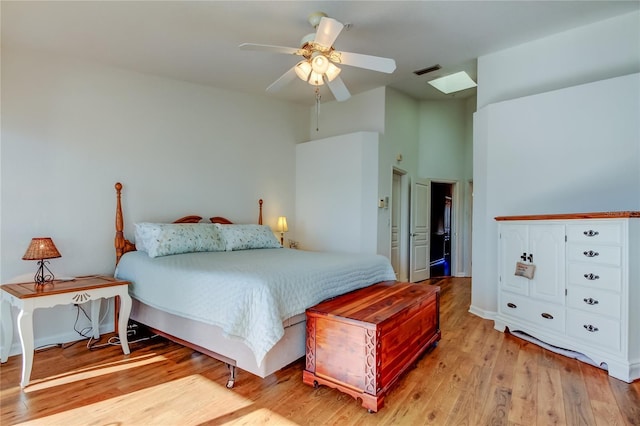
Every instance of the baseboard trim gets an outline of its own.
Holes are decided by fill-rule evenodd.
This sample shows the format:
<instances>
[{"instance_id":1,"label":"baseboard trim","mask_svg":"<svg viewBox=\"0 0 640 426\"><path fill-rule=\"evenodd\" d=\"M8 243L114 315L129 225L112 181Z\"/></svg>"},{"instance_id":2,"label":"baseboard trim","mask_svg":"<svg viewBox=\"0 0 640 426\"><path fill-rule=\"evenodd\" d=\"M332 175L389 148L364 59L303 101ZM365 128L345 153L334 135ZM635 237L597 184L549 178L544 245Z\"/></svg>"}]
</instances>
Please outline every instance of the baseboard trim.
<instances>
[{"instance_id":1,"label":"baseboard trim","mask_svg":"<svg viewBox=\"0 0 640 426\"><path fill-rule=\"evenodd\" d=\"M497 314L497 312L493 311L487 311L479 308L473 305L471 305L468 311L469 312L484 319L493 320L494 320Z\"/></svg>"}]
</instances>

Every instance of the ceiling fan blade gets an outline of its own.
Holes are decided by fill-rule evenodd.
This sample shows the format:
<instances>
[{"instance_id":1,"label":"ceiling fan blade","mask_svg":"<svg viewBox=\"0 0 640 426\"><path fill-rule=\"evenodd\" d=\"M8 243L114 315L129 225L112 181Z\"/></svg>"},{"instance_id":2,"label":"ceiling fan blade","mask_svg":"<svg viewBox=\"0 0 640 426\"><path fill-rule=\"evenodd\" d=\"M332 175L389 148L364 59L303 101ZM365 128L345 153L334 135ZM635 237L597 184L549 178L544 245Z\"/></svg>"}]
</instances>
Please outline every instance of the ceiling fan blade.
<instances>
[{"instance_id":1,"label":"ceiling fan blade","mask_svg":"<svg viewBox=\"0 0 640 426\"><path fill-rule=\"evenodd\" d=\"M395 60L388 58L374 56L347 52L339 52L337 51L332 53L331 60L337 63L377 71L387 73L392 73L396 68Z\"/></svg>"},{"instance_id":2,"label":"ceiling fan blade","mask_svg":"<svg viewBox=\"0 0 640 426\"><path fill-rule=\"evenodd\" d=\"M319 45L324 46L328 48L332 46L334 42L342 30L344 26L343 24L333 18L323 17L318 25L314 42Z\"/></svg>"},{"instance_id":3,"label":"ceiling fan blade","mask_svg":"<svg viewBox=\"0 0 640 426\"><path fill-rule=\"evenodd\" d=\"M330 81L326 80L329 88L332 93L337 101L344 101L350 98L350 93L344 83L342 79L338 76L334 80Z\"/></svg>"},{"instance_id":4,"label":"ceiling fan blade","mask_svg":"<svg viewBox=\"0 0 640 426\"><path fill-rule=\"evenodd\" d=\"M273 92L277 91L281 89L285 86L294 81L298 77L295 71L295 67L292 67L274 82L269 86L267 87L267 91Z\"/></svg>"},{"instance_id":5,"label":"ceiling fan blade","mask_svg":"<svg viewBox=\"0 0 640 426\"><path fill-rule=\"evenodd\" d=\"M247 43L243 43L238 46L242 50L267 51L267 52L289 54L298 55L302 55L303 51L301 49L281 46L268 45L260 44Z\"/></svg>"}]
</instances>

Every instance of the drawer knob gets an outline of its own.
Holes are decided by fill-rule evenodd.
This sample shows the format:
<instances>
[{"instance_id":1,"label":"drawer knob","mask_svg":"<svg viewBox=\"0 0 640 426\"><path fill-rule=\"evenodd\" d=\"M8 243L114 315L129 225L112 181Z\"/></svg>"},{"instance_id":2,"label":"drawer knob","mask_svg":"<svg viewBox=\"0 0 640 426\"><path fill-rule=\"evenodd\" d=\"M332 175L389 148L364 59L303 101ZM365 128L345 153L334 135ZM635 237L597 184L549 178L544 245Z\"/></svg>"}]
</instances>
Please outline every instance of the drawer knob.
<instances>
[{"instance_id":1,"label":"drawer knob","mask_svg":"<svg viewBox=\"0 0 640 426\"><path fill-rule=\"evenodd\" d=\"M599 233L598 231L588 230L589 231L584 231L583 234L588 237L593 237L599 235Z\"/></svg>"},{"instance_id":2,"label":"drawer knob","mask_svg":"<svg viewBox=\"0 0 640 426\"><path fill-rule=\"evenodd\" d=\"M509 302L508 304L507 302L507 307L514 309L517 308L517 307L518 306L513 303Z\"/></svg>"},{"instance_id":3,"label":"drawer knob","mask_svg":"<svg viewBox=\"0 0 640 426\"><path fill-rule=\"evenodd\" d=\"M582 326L588 331L591 332L597 332L598 330L598 328L592 325L586 325L586 324Z\"/></svg>"},{"instance_id":4,"label":"drawer knob","mask_svg":"<svg viewBox=\"0 0 640 426\"><path fill-rule=\"evenodd\" d=\"M587 257L594 257L599 256L599 253L591 250L587 251L584 251L583 254Z\"/></svg>"},{"instance_id":5,"label":"drawer knob","mask_svg":"<svg viewBox=\"0 0 640 426\"><path fill-rule=\"evenodd\" d=\"M584 274L584 277L589 280L596 280L600 278L599 276L592 273L588 273L590 274Z\"/></svg>"},{"instance_id":6,"label":"drawer knob","mask_svg":"<svg viewBox=\"0 0 640 426\"><path fill-rule=\"evenodd\" d=\"M599 301L590 297L591 298L584 298L583 300L586 304L591 305L595 305L599 303Z\"/></svg>"},{"instance_id":7,"label":"drawer knob","mask_svg":"<svg viewBox=\"0 0 640 426\"><path fill-rule=\"evenodd\" d=\"M542 313L541 316L546 319L552 319L554 318L551 314L547 313Z\"/></svg>"}]
</instances>

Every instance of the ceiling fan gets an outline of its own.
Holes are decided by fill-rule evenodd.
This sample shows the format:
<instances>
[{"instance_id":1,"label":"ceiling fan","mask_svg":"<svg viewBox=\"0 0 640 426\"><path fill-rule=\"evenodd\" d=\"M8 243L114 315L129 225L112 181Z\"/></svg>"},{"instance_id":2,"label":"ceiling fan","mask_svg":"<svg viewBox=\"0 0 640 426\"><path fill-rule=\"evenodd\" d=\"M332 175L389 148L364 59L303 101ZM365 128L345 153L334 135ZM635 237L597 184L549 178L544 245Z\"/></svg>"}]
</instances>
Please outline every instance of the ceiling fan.
<instances>
[{"instance_id":1,"label":"ceiling fan","mask_svg":"<svg viewBox=\"0 0 640 426\"><path fill-rule=\"evenodd\" d=\"M339 76L341 69L336 65L347 65L391 74L395 70L396 65L393 59L348 52L341 52L334 49L333 44L344 27L343 24L321 12L314 12L308 17L309 22L317 31L302 38L300 48L248 43L241 44L239 49L250 50L267 51L275 53L292 54L304 58L268 87L266 91L276 91L295 80L296 77L316 87L316 100L319 101L319 91L318 87L326 83L337 101L344 101L350 98L351 94Z\"/></svg>"}]
</instances>

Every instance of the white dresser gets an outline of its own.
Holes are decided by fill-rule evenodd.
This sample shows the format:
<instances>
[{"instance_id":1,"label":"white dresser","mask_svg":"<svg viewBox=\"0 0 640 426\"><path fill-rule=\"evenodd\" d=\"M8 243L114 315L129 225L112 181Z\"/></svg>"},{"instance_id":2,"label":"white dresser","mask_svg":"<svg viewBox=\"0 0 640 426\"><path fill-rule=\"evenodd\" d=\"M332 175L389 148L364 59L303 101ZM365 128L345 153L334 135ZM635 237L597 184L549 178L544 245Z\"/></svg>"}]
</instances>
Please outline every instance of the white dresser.
<instances>
[{"instance_id":1,"label":"white dresser","mask_svg":"<svg viewBox=\"0 0 640 426\"><path fill-rule=\"evenodd\" d=\"M610 375L627 382L640 378L640 212L607 212L599 213L518 216L498 217L498 270L499 274L498 311L495 320L495 329L500 330L520 331L548 344L580 353L591 359L593 363L608 369ZM533 275L528 278L521 272L534 266ZM520 266L521 275L516 275L516 265Z\"/></svg>"}]
</instances>

